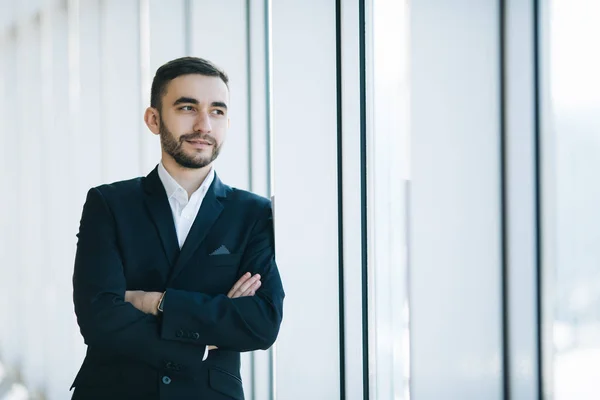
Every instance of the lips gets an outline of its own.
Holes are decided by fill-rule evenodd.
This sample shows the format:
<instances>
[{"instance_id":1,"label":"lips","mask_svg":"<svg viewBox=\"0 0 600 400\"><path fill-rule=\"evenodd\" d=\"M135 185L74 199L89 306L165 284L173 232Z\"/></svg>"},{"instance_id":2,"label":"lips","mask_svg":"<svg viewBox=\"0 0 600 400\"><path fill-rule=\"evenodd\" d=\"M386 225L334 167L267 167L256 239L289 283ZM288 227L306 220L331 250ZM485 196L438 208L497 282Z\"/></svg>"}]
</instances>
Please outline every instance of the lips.
<instances>
[{"instance_id":1,"label":"lips","mask_svg":"<svg viewBox=\"0 0 600 400\"><path fill-rule=\"evenodd\" d=\"M184 139L185 143L186 142L193 147L197 149L205 149L213 145L213 142L202 139Z\"/></svg>"},{"instance_id":2,"label":"lips","mask_svg":"<svg viewBox=\"0 0 600 400\"><path fill-rule=\"evenodd\" d=\"M203 140L185 140L188 142L193 144L210 145L211 145L211 143Z\"/></svg>"}]
</instances>

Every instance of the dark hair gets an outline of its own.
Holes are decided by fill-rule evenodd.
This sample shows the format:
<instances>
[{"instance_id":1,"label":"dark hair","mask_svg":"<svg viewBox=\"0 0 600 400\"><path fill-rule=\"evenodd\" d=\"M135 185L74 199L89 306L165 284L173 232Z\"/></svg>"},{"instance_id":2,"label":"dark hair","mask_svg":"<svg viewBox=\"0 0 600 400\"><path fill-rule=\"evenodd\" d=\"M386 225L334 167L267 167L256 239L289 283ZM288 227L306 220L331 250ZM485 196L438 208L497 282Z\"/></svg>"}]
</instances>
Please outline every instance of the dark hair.
<instances>
[{"instance_id":1,"label":"dark hair","mask_svg":"<svg viewBox=\"0 0 600 400\"><path fill-rule=\"evenodd\" d=\"M211 62L202 58L192 57L183 57L168 62L160 67L157 71L153 80L151 90L151 97L150 106L160 110L162 97L165 95L168 83L172 80L180 76L190 74L198 74L206 76L212 76L221 78L228 88L228 83L229 79L226 73Z\"/></svg>"}]
</instances>

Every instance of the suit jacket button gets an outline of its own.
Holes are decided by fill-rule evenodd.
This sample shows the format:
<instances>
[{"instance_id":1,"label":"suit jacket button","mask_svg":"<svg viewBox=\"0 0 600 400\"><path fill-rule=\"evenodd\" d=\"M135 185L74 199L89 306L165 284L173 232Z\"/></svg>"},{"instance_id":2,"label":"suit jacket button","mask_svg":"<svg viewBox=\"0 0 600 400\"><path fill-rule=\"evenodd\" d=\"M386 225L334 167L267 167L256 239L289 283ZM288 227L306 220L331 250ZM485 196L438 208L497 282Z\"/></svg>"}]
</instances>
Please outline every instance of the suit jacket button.
<instances>
[{"instance_id":1,"label":"suit jacket button","mask_svg":"<svg viewBox=\"0 0 600 400\"><path fill-rule=\"evenodd\" d=\"M180 331L177 331L176 336L178 337L182 337L183 335L184 334L182 330L178 330Z\"/></svg>"},{"instance_id":2,"label":"suit jacket button","mask_svg":"<svg viewBox=\"0 0 600 400\"><path fill-rule=\"evenodd\" d=\"M199 340L200 336L199 333L195 332L194 334L193 332L193 339L195 340Z\"/></svg>"},{"instance_id":3,"label":"suit jacket button","mask_svg":"<svg viewBox=\"0 0 600 400\"><path fill-rule=\"evenodd\" d=\"M163 376L162 381L165 385L169 385L171 382L171 378L167 376Z\"/></svg>"}]
</instances>

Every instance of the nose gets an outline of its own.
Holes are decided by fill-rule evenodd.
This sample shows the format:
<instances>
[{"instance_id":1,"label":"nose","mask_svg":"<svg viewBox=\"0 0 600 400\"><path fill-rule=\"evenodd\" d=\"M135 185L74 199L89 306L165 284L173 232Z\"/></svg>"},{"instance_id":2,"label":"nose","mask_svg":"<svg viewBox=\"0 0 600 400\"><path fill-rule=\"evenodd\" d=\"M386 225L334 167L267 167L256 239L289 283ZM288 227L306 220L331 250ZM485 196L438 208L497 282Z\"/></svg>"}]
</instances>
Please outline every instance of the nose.
<instances>
[{"instance_id":1,"label":"nose","mask_svg":"<svg viewBox=\"0 0 600 400\"><path fill-rule=\"evenodd\" d=\"M208 113L204 112L199 112L194 124L194 129L196 132L209 133L210 133L212 128L211 129L210 119Z\"/></svg>"}]
</instances>

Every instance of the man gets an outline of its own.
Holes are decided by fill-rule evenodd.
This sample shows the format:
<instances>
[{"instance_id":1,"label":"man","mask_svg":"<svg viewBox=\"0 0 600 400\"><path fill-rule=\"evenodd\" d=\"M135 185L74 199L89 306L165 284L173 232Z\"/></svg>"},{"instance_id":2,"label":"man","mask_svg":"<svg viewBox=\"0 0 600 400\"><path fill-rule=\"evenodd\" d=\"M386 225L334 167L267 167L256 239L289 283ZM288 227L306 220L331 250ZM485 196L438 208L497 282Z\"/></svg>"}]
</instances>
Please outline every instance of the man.
<instances>
[{"instance_id":1,"label":"man","mask_svg":"<svg viewBox=\"0 0 600 400\"><path fill-rule=\"evenodd\" d=\"M276 339L282 318L284 292L275 261L271 204L267 199L226 185L219 180L211 164L218 156L229 126L228 112L229 92L227 75L209 62L198 58L186 57L169 62L158 69L152 85L151 105L143 115L148 128L161 139L162 161L148 176L97 187L88 192L80 224L73 280L75 310L79 326L88 348L84 362L73 384L73 399L188 399L219 400L244 398L240 374L240 352L269 348Z\"/></svg>"}]
</instances>

